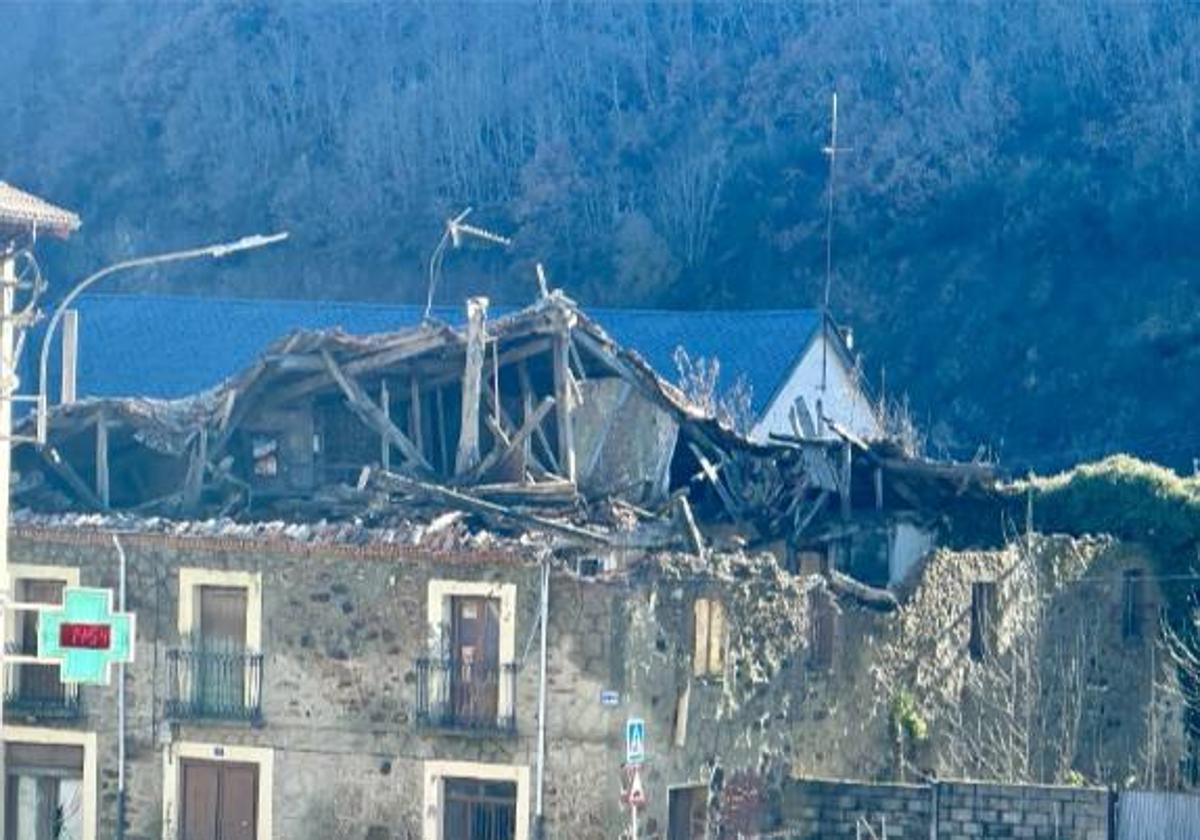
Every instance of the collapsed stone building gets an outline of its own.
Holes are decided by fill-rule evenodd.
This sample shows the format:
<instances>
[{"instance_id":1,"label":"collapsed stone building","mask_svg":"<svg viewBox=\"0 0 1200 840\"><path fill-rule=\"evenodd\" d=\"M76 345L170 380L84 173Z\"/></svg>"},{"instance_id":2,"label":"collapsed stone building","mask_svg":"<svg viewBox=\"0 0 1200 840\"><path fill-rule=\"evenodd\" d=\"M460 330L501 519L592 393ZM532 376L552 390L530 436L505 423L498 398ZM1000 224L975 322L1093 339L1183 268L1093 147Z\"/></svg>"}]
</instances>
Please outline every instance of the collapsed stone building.
<instances>
[{"instance_id":1,"label":"collapsed stone building","mask_svg":"<svg viewBox=\"0 0 1200 840\"><path fill-rule=\"evenodd\" d=\"M118 586L123 554L128 608L138 615L135 663L124 671L126 724L121 738L115 690L62 687L51 665L13 665L7 678L8 836L41 840L58 826L85 840L115 836L193 840L340 837L374 840L523 840L530 837L615 838L627 823L624 722L641 717L647 729L641 836L688 840L771 831L784 817L780 794L797 775L919 780L960 774L1013 780L1182 783L1187 752L1171 665L1157 656L1156 589L1138 546L1024 534L993 550L949 551L936 545L963 540L955 506L987 499L994 476L985 466L928 462L830 423L833 439L794 434L755 443L712 417L557 293L524 310L488 321L484 301L471 300L464 328L434 322L384 335L299 330L274 342L253 365L209 391L179 400L92 398L54 407L43 445L18 449L12 579L18 600L55 603L65 585ZM36 631L12 619L7 638L25 650Z\"/></svg>"}]
</instances>

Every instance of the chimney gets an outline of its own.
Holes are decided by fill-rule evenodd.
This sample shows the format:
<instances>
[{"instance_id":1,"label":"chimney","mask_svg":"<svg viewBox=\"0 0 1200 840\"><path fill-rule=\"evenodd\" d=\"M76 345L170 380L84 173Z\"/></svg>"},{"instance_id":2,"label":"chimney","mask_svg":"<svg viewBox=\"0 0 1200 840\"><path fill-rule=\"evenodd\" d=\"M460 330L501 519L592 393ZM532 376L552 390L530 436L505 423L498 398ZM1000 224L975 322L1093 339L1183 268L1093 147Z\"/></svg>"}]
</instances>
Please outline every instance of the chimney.
<instances>
[{"instance_id":1,"label":"chimney","mask_svg":"<svg viewBox=\"0 0 1200 840\"><path fill-rule=\"evenodd\" d=\"M844 326L839 328L842 339L848 350L853 350L854 346L854 336L852 328Z\"/></svg>"}]
</instances>

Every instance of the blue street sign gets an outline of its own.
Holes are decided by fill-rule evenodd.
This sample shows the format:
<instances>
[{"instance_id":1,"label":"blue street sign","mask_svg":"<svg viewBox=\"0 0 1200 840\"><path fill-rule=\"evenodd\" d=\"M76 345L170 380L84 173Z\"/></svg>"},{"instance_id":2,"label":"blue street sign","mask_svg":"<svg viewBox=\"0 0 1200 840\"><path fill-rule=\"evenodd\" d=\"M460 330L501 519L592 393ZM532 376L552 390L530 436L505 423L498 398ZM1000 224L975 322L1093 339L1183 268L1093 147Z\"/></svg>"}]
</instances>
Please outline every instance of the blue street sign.
<instances>
[{"instance_id":1,"label":"blue street sign","mask_svg":"<svg viewBox=\"0 0 1200 840\"><path fill-rule=\"evenodd\" d=\"M645 760L645 724L643 719L631 718L626 721L626 763L630 765L642 765Z\"/></svg>"},{"instance_id":2,"label":"blue street sign","mask_svg":"<svg viewBox=\"0 0 1200 840\"><path fill-rule=\"evenodd\" d=\"M600 703L604 706L617 706L620 702L620 696L618 692L610 690L605 690L600 692Z\"/></svg>"}]
</instances>

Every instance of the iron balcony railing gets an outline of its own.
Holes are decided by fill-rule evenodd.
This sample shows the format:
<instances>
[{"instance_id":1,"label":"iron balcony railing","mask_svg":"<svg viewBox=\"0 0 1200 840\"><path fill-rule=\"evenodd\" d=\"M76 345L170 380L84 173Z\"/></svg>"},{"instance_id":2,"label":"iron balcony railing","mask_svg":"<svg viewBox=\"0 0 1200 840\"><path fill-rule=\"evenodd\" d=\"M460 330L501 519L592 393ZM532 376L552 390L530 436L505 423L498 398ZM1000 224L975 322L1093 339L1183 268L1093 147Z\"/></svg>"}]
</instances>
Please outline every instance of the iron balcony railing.
<instances>
[{"instance_id":1,"label":"iron balcony railing","mask_svg":"<svg viewBox=\"0 0 1200 840\"><path fill-rule=\"evenodd\" d=\"M515 702L517 665L513 663L498 664L474 662L458 658L421 658L416 661L417 683L416 717L418 725L429 728L470 733L510 735L516 732Z\"/></svg>"},{"instance_id":2,"label":"iron balcony railing","mask_svg":"<svg viewBox=\"0 0 1200 840\"><path fill-rule=\"evenodd\" d=\"M77 686L64 684L60 681L59 670L56 665L26 664L11 664L6 666L4 709L6 717L17 719L48 720L74 720L82 716Z\"/></svg>"},{"instance_id":3,"label":"iron balcony railing","mask_svg":"<svg viewBox=\"0 0 1200 840\"><path fill-rule=\"evenodd\" d=\"M167 656L169 691L166 707L166 715L172 719L260 721L262 714L261 694L263 663L263 654L225 644L197 640L169 650Z\"/></svg>"}]
</instances>

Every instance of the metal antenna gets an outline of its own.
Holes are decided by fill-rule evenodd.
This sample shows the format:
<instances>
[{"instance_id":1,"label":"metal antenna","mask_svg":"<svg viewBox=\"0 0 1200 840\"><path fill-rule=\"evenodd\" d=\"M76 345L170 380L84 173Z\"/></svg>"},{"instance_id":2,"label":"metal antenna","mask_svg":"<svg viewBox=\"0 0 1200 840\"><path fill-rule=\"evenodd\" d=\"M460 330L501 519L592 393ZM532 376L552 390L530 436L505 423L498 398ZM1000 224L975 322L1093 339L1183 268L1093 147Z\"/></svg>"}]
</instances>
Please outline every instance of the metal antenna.
<instances>
[{"instance_id":1,"label":"metal antenna","mask_svg":"<svg viewBox=\"0 0 1200 840\"><path fill-rule=\"evenodd\" d=\"M488 242L508 247L512 243L512 239L475 226L464 223L464 219L471 213L473 208L468 207L456 216L446 221L443 233L430 259L429 268L429 282L424 319L429 320L436 286L440 278L441 270L447 245L451 245L456 249L461 247L464 234Z\"/></svg>"},{"instance_id":2,"label":"metal antenna","mask_svg":"<svg viewBox=\"0 0 1200 840\"><path fill-rule=\"evenodd\" d=\"M839 152L850 151L849 147L838 147L838 104L836 90L832 95L830 143L821 150L829 159L827 183L827 214L825 238L825 278L823 298L822 319L823 340L822 345L822 368L821 391L825 391L827 384L827 356L829 311L832 280L832 254L836 161Z\"/></svg>"}]
</instances>

